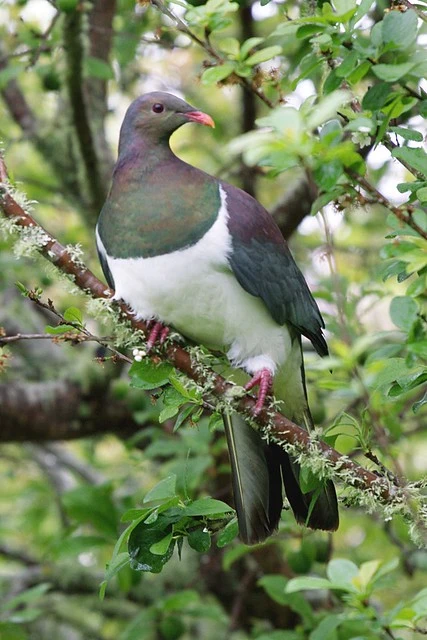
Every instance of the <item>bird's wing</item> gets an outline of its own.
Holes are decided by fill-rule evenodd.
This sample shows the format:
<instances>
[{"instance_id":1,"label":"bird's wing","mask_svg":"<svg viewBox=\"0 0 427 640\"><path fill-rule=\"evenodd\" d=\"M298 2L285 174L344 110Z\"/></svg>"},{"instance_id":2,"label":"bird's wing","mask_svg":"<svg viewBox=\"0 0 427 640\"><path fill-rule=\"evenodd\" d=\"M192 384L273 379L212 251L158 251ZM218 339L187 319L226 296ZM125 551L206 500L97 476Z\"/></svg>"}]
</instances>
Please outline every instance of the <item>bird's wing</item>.
<instances>
[{"instance_id":1,"label":"bird's wing","mask_svg":"<svg viewBox=\"0 0 427 640\"><path fill-rule=\"evenodd\" d=\"M115 289L115 285L113 277L110 269L108 263L106 251L101 239L97 227L96 232L96 243L97 251L100 263L105 277L108 284L110 288Z\"/></svg>"},{"instance_id":2,"label":"bird's wing","mask_svg":"<svg viewBox=\"0 0 427 640\"><path fill-rule=\"evenodd\" d=\"M259 203L246 193L223 182L222 186L227 196L226 204L229 216L228 226L232 241L232 251L228 261L239 284L249 293L262 299L274 320L280 325L287 324L309 339L320 355L327 355L328 349L323 333L324 322L316 303L301 272L295 262L288 247L272 217Z\"/></svg>"}]
</instances>

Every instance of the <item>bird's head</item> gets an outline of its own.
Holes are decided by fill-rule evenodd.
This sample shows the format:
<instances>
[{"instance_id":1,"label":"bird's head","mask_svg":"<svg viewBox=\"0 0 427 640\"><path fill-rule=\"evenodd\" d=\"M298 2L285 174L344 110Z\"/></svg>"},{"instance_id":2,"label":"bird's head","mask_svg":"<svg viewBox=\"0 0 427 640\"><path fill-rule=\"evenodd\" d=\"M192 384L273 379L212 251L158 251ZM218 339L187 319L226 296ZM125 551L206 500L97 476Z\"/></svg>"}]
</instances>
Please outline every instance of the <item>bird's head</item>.
<instances>
[{"instance_id":1,"label":"bird's head","mask_svg":"<svg viewBox=\"0 0 427 640\"><path fill-rule=\"evenodd\" d=\"M185 123L194 122L214 127L214 122L210 116L196 109L178 97L164 92L151 92L137 98L128 109L121 130L121 141L128 141L136 136L141 135L146 139L157 142L168 139L173 132Z\"/></svg>"}]
</instances>

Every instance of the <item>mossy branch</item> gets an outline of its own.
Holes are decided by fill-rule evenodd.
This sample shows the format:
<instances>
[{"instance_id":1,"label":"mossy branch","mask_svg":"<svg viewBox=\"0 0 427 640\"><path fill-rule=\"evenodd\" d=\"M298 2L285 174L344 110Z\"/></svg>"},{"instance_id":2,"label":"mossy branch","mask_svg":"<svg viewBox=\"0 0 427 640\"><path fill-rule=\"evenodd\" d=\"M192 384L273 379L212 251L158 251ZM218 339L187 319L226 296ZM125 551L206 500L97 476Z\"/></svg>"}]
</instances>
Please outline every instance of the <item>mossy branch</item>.
<instances>
[{"instance_id":1,"label":"mossy branch","mask_svg":"<svg viewBox=\"0 0 427 640\"><path fill-rule=\"evenodd\" d=\"M394 485L387 477L377 475L331 447L286 418L272 407L266 408L254 419L253 412L256 400L253 396L236 394L236 387L207 366L197 361L193 348L188 350L172 339L168 340L160 355L204 390L205 405L216 410L234 409L256 424L265 437L277 443L321 476L339 479L350 488L351 498L371 509L381 505L387 516L397 511L407 517L412 527L416 529L419 542L421 537L420 532L425 530L423 514L427 509L415 487ZM71 277L74 284L94 299L112 300L113 292L92 273L80 260L76 260L70 251L44 230L28 212L16 201L7 183L7 175L4 163L0 158L0 206L6 218L10 219L17 230L32 231L37 251L57 267L61 272ZM120 316L139 336L148 334L146 323L135 319L131 309L123 303L116 302ZM414 510L411 503L418 502L418 509Z\"/></svg>"}]
</instances>

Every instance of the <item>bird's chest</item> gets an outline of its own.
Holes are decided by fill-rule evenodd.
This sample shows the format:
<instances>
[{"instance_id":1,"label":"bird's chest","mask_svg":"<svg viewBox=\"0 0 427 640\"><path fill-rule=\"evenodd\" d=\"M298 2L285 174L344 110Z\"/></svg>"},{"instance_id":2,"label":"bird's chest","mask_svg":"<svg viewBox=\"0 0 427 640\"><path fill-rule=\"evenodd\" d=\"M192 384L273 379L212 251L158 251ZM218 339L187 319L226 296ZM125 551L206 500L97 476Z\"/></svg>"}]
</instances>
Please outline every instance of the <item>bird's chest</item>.
<instances>
[{"instance_id":1,"label":"bird's chest","mask_svg":"<svg viewBox=\"0 0 427 640\"><path fill-rule=\"evenodd\" d=\"M169 185L164 176L154 173L144 180L137 180L134 175L130 181L122 177L114 182L112 192L101 212L98 224L98 230L107 254L115 258L149 258L172 254L185 247L191 247L199 242L216 221L221 203L219 185L213 180L208 180L202 184L186 180L186 175L176 171Z\"/></svg>"},{"instance_id":2,"label":"bird's chest","mask_svg":"<svg viewBox=\"0 0 427 640\"><path fill-rule=\"evenodd\" d=\"M183 249L151 257L140 257L118 258L107 255L108 265L115 283L116 297L121 298L142 318L147 319L154 317L199 341L212 344L222 344L224 336L224 320L219 310L219 304L228 281L234 283L228 263L228 256L231 246L227 225L225 208L221 208L216 221L200 240L194 244Z\"/></svg>"}]
</instances>

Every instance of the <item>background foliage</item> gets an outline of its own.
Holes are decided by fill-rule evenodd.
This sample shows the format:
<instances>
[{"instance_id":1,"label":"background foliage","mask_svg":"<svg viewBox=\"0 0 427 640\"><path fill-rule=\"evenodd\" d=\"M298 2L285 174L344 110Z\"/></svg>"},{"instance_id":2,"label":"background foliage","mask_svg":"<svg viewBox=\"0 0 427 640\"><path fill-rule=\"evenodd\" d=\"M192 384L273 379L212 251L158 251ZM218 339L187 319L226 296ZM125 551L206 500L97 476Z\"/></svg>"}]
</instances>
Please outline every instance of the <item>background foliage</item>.
<instances>
[{"instance_id":1,"label":"background foliage","mask_svg":"<svg viewBox=\"0 0 427 640\"><path fill-rule=\"evenodd\" d=\"M6 640L53 637L93 639L257 638L261 640L420 638L427 632L425 505L422 500L426 462L426 402L427 156L424 145L427 108L426 3L336 0L329 2L233 2L218 0L134 5L131 0L22 0L0 6L0 135L12 180L33 201L37 219L63 242L82 248L85 261L99 274L92 230L107 191L120 122L131 99L150 89L172 90L215 118L215 132L185 126L172 142L179 156L248 190L269 208L287 238L321 305L328 331L331 358L320 360L306 348L307 378L315 422L325 428L327 439L341 451L384 474L401 487L413 516L410 526L398 515L387 521L376 511L354 507L344 489L341 528L333 537L300 529L285 510L279 534L262 547L249 549L238 542L230 508L230 481L224 438L217 421L200 410L200 397L167 371L136 362L130 371L96 343L71 340L51 312L28 299L28 290L53 301L75 336L82 322L95 335L108 336L114 329L86 310L86 299L37 258L29 243L5 232L0 255L0 322L6 336L49 333L50 338L4 340L0 352L1 493L0 498L0 637Z\"/></svg>"}]
</instances>

